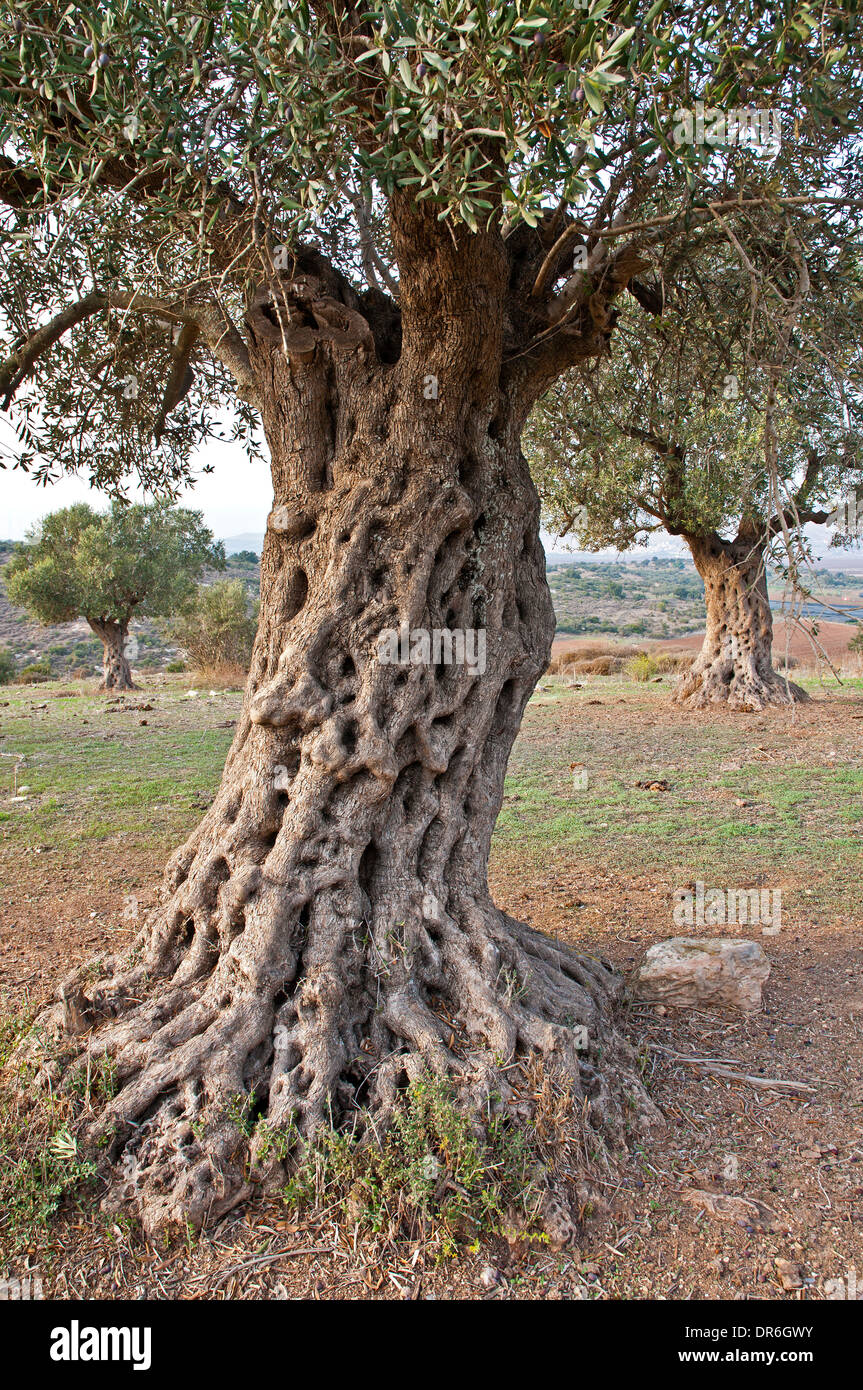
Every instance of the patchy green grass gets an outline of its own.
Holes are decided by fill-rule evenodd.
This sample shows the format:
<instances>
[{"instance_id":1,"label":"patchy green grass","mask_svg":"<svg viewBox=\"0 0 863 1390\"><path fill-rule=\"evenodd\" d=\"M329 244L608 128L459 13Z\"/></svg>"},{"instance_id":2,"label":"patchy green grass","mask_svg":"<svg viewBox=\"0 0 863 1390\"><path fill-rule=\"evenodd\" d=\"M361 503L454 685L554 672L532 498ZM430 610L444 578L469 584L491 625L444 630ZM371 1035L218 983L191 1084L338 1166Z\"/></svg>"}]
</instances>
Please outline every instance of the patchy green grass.
<instances>
[{"instance_id":1,"label":"patchy green grass","mask_svg":"<svg viewBox=\"0 0 863 1390\"><path fill-rule=\"evenodd\" d=\"M785 710L756 716L679 712L669 705L670 682L643 685L620 677L584 679L580 691L548 677L532 699L509 766L504 802L495 833L495 851L504 863L515 853L537 873L564 865L591 862L611 867L622 875L651 872L683 884L698 878L744 885L759 880L796 887L817 899L818 906L851 912L857 906L860 869L863 862L863 700L863 681L848 680L827 699L818 681L806 682L818 702L797 713L794 722ZM587 772L587 787L574 786L571 763ZM637 787L652 781L669 783L668 791Z\"/></svg>"},{"instance_id":2,"label":"patchy green grass","mask_svg":"<svg viewBox=\"0 0 863 1390\"><path fill-rule=\"evenodd\" d=\"M237 716L241 695L233 690L187 699L183 679L129 694L126 705L152 704L152 710L131 709L116 714L104 695L87 694L75 683L5 688L0 713L0 819L2 836L11 849L46 842L61 850L87 843L118 840L137 849L163 851L188 832L217 786L234 729L216 727ZM18 786L27 786L26 801L10 800L15 766ZM70 698L56 698L60 690L76 691Z\"/></svg>"},{"instance_id":3,"label":"patchy green grass","mask_svg":"<svg viewBox=\"0 0 863 1390\"><path fill-rule=\"evenodd\" d=\"M828 695L818 680L806 682L816 699L792 720L786 712L733 716L679 712L670 705L671 680L641 682L623 677L582 677L580 690L557 678L545 678L531 701L512 757L493 847L494 862L502 867L516 858L540 881L551 871L608 867L624 880L647 872L682 885L697 879L746 885L761 881L813 899L808 906L851 913L856 908L863 842L863 681L851 679ZM0 854L20 855L50 844L56 853L43 863L45 876L59 860L84 862L97 849L152 862L154 879L166 854L190 832L215 791L232 737L242 695L234 690L187 698L188 679L162 676L127 698L126 705L149 704L153 709L109 713L109 700L74 683L5 688L0 703ZM17 762L19 783L29 787L25 801L10 801L12 770ZM589 785L576 790L570 764L584 765ZM668 781L668 792L636 787L636 782Z\"/></svg>"}]
</instances>

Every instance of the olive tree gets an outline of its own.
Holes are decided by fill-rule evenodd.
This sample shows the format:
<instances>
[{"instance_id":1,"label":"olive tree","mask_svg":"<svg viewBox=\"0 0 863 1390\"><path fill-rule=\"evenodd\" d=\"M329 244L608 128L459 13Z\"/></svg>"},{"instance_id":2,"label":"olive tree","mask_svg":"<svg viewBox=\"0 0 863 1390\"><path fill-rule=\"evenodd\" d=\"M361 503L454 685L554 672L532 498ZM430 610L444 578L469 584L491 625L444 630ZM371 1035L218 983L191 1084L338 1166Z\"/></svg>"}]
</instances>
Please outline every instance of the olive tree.
<instances>
[{"instance_id":1,"label":"olive tree","mask_svg":"<svg viewBox=\"0 0 863 1390\"><path fill-rule=\"evenodd\" d=\"M667 0L517 0L504 6L466 0L314 0L106 0L98 6L3 5L1 200L7 204L3 298L10 344L0 383L18 408L19 462L42 479L75 465L119 489L130 470L170 489L188 476L192 445L210 432L266 441L274 487L261 564L261 617L243 707L219 792L200 825L168 863L162 905L147 919L134 952L67 981L54 1020L82 1051L113 1058L119 1087L94 1127L108 1137L114 1199L138 1210L150 1230L226 1212L275 1161L274 1148L236 1122L236 1096L251 1096L267 1134L310 1136L330 1122L380 1136L412 1077L445 1076L476 1121L513 1097L514 1068L538 1060L561 1073L587 1108L597 1144L623 1140L629 1120L652 1112L612 1008L621 982L605 963L535 933L492 903L486 869L509 753L534 684L547 664L554 625L539 534L539 502L519 441L530 408L564 370L612 351L619 305L630 292L641 305L719 230L745 250L754 206L781 211L801 225L855 204L854 130L860 103L856 22L841 4L674 4ZM778 167L743 140L717 147L684 119L701 101L730 112L754 103L781 114L788 135Z\"/></svg>"},{"instance_id":2,"label":"olive tree","mask_svg":"<svg viewBox=\"0 0 863 1390\"><path fill-rule=\"evenodd\" d=\"M42 624L65 623L83 617L103 645L103 690L132 690L132 675L126 650L130 622L135 618L172 616L189 599L205 567L224 568L224 551L204 525L202 514L161 504L115 504L103 514L82 503L47 515L15 551L3 574L8 599L23 606Z\"/></svg>"},{"instance_id":3,"label":"olive tree","mask_svg":"<svg viewBox=\"0 0 863 1390\"><path fill-rule=\"evenodd\" d=\"M780 216L761 245L774 271L769 285L784 285L784 296L760 293L764 264L741 265L722 253L680 275L652 316L628 312L618 325L616 352L601 363L580 366L556 381L530 418L527 449L551 525L589 549L630 548L660 531L683 538L705 586L706 632L702 650L677 685L673 698L687 707L755 710L808 698L803 690L777 674L772 665L773 622L768 593L768 568L771 563L787 576L789 593L805 593L808 578L806 524L831 521L834 500L862 479L861 416L863 409L863 296L857 228L810 230L805 251ZM712 309L706 320L700 309L706 298Z\"/></svg>"}]
</instances>

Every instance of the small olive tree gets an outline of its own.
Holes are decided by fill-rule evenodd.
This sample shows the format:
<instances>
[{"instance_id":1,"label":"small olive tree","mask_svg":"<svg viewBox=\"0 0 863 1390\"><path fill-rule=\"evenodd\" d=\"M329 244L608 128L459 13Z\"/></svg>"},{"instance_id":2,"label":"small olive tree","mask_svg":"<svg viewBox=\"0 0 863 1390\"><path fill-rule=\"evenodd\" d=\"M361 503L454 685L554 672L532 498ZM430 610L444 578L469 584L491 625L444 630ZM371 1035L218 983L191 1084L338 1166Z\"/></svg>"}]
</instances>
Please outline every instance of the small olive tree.
<instances>
[{"instance_id":1,"label":"small olive tree","mask_svg":"<svg viewBox=\"0 0 863 1390\"><path fill-rule=\"evenodd\" d=\"M205 567L224 568L224 550L205 526L200 513L159 504L114 505L102 514L82 502L48 515L17 548L5 571L5 584L9 600L22 606L42 624L64 623L83 617L104 646L102 689L132 689L132 675L125 647L131 618L175 614L192 592Z\"/></svg>"}]
</instances>

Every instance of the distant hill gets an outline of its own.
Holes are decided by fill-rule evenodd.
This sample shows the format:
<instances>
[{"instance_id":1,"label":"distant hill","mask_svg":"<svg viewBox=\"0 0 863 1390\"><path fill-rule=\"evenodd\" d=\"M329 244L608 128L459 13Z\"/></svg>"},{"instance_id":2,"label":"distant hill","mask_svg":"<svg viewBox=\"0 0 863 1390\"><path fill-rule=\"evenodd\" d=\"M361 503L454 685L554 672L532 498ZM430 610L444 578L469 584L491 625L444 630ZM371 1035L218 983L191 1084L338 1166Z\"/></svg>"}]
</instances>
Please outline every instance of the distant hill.
<instances>
[{"instance_id":1,"label":"distant hill","mask_svg":"<svg viewBox=\"0 0 863 1390\"><path fill-rule=\"evenodd\" d=\"M614 561L576 561L574 556L557 563L548 557L548 579L557 618L557 636L577 638L603 634L612 637L672 640L703 632L705 620L703 584L690 558L643 555L624 556ZM803 605L803 616L828 621L843 617L850 624L863 617L863 573L850 567L837 569L818 563L814 576L806 576L816 601ZM777 617L782 605L783 584L771 576L770 602ZM855 552L834 551L848 561Z\"/></svg>"},{"instance_id":2,"label":"distant hill","mask_svg":"<svg viewBox=\"0 0 863 1390\"><path fill-rule=\"evenodd\" d=\"M223 540L226 552L229 556L244 551L252 551L260 558L264 537L264 533L242 533Z\"/></svg>"},{"instance_id":3,"label":"distant hill","mask_svg":"<svg viewBox=\"0 0 863 1390\"><path fill-rule=\"evenodd\" d=\"M654 556L637 558L625 557L616 561L577 560L573 557L557 563L548 558L548 579L557 618L557 636L605 635L623 637L667 638L697 631L704 624L704 591L702 582L690 559Z\"/></svg>"}]
</instances>

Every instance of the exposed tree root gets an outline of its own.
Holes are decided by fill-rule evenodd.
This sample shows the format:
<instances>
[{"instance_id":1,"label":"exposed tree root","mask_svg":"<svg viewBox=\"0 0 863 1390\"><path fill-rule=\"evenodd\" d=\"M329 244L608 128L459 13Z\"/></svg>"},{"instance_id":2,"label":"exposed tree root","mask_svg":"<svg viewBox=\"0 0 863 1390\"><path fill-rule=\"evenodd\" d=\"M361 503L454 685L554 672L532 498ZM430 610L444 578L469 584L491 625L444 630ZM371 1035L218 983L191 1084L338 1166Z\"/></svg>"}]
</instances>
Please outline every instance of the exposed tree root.
<instances>
[{"instance_id":1,"label":"exposed tree root","mask_svg":"<svg viewBox=\"0 0 863 1390\"><path fill-rule=\"evenodd\" d=\"M729 651L725 656L705 660L701 654L680 680L673 694L674 702L691 709L707 709L720 705L737 712L757 712L769 707L788 707L796 703L807 703L810 698L807 692L775 671L769 662L757 664Z\"/></svg>"},{"instance_id":2,"label":"exposed tree root","mask_svg":"<svg viewBox=\"0 0 863 1390\"><path fill-rule=\"evenodd\" d=\"M168 979L141 964L117 970L85 988L83 979L70 977L52 1021L64 1035L77 1034L80 1051L112 1059L120 1089L84 1136L95 1148L106 1143L112 1166L108 1207L138 1214L149 1233L212 1221L251 1194L250 1178L279 1180L283 1169L257 1141L286 1126L307 1140L331 1122L348 1122L377 1141L385 1134L406 1084L427 1075L451 1079L460 1104L476 1118L508 1102L513 1065L540 1058L551 1073L566 1077L577 1102L584 1102L598 1149L624 1146L630 1129L659 1119L642 1086L633 1054L617 1030L614 1013L621 982L605 964L555 944L486 904L462 924L441 911L415 943L412 975L403 968L408 942L377 937L369 951L305 952L303 984L286 1000L274 972L264 987L224 960L204 979L188 944ZM244 1119L249 1109L267 1123L250 1137ZM163 941L163 964L173 950Z\"/></svg>"}]
</instances>

